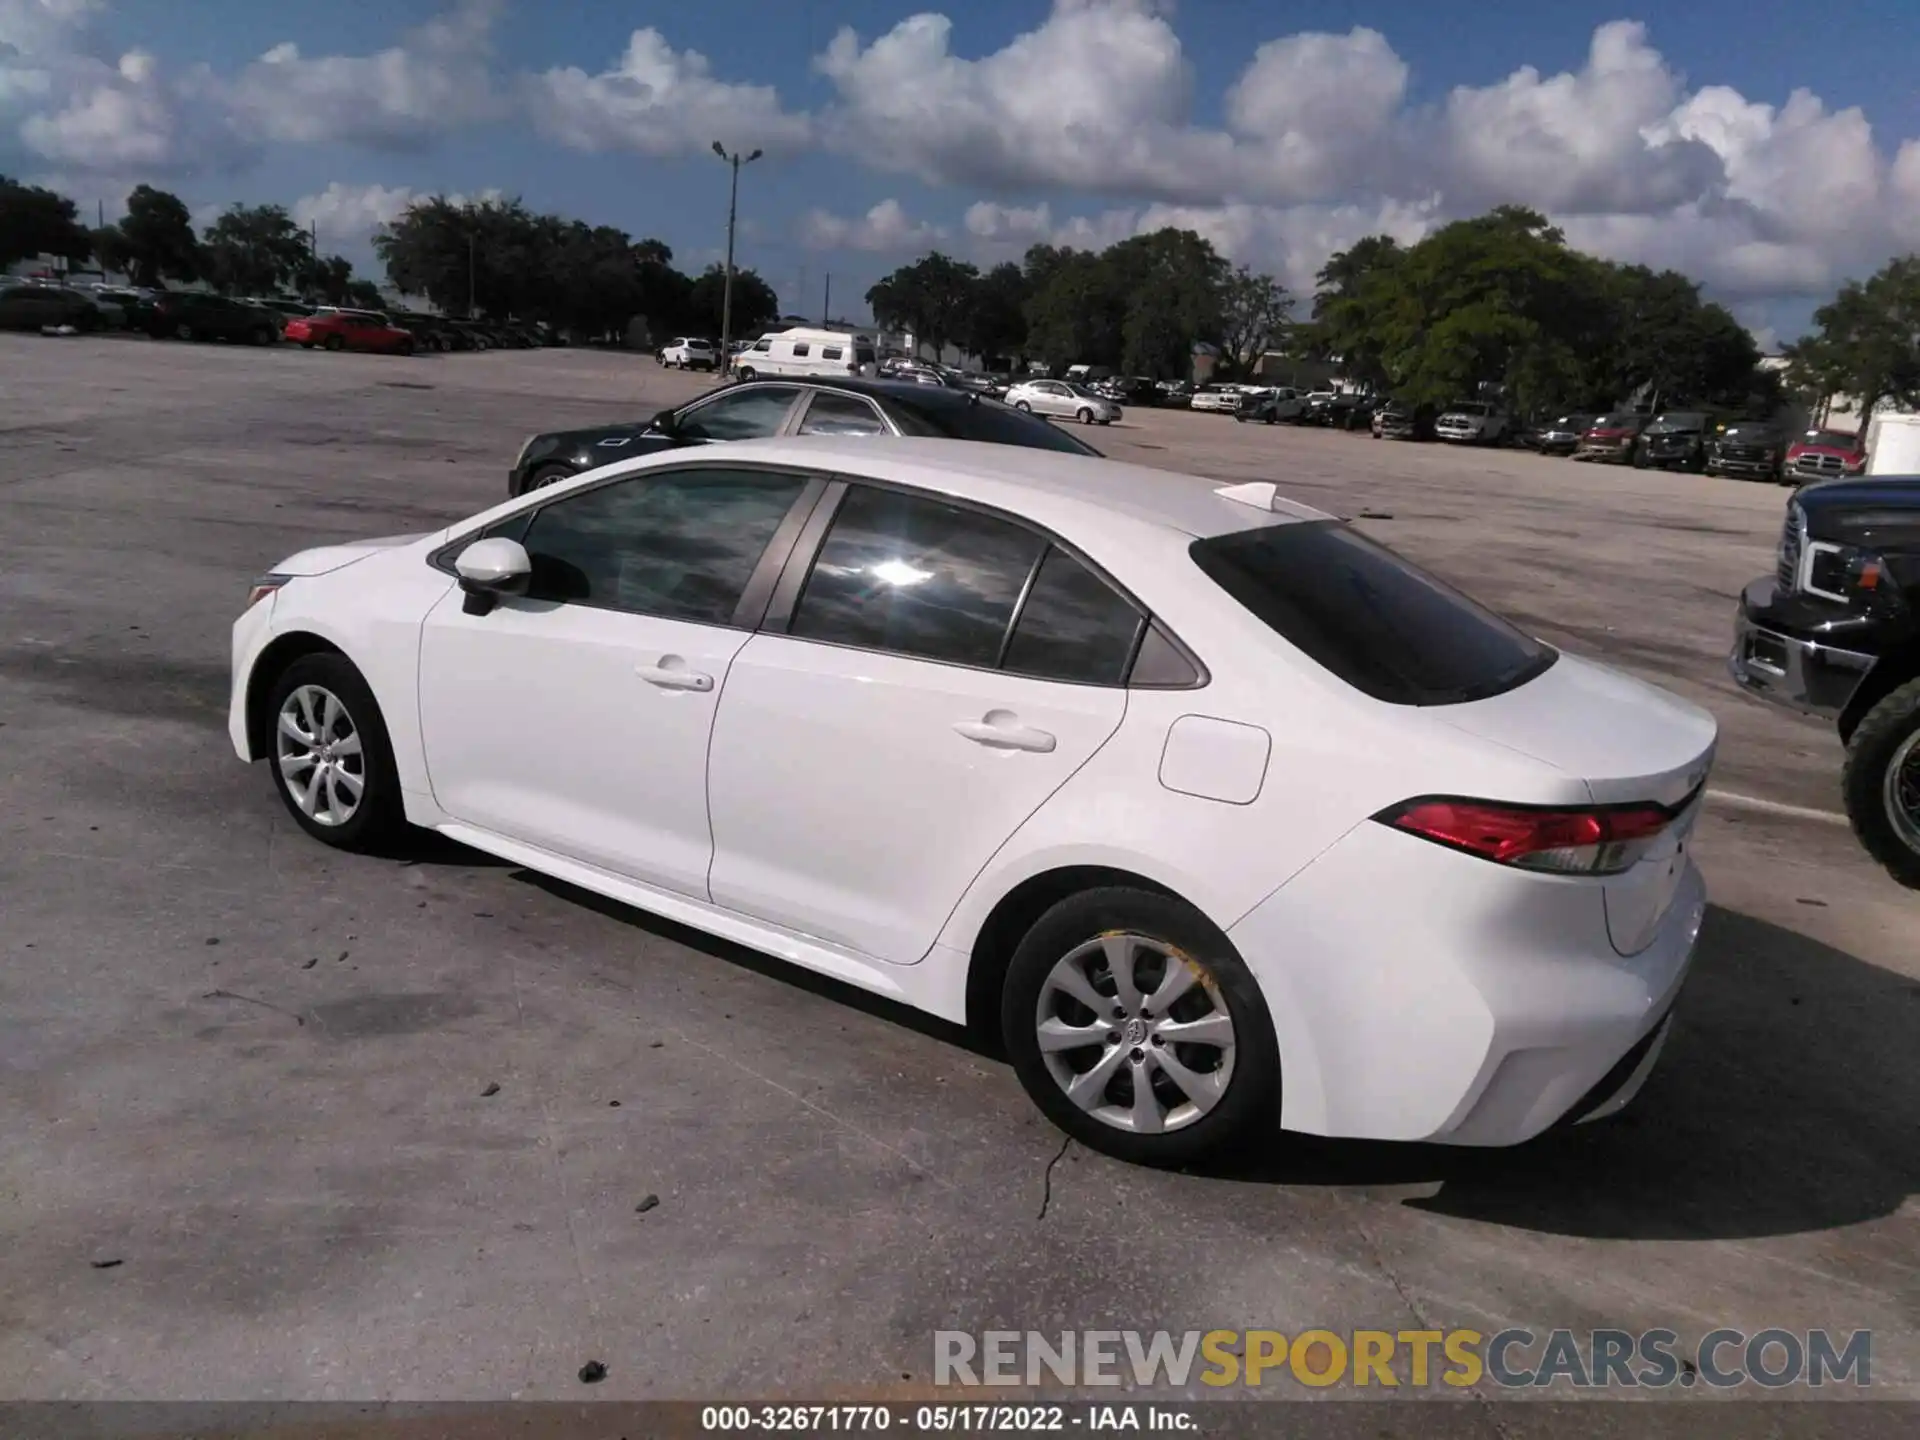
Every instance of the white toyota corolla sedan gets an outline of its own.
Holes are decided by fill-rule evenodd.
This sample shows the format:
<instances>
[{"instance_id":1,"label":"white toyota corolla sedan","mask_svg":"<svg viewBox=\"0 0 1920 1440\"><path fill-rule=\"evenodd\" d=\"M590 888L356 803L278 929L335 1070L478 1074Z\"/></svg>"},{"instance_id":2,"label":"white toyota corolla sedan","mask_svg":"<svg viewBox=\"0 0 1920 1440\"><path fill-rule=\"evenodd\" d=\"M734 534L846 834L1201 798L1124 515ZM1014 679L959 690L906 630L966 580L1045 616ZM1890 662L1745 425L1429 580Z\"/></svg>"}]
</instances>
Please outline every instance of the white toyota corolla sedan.
<instances>
[{"instance_id":1,"label":"white toyota corolla sedan","mask_svg":"<svg viewBox=\"0 0 1920 1440\"><path fill-rule=\"evenodd\" d=\"M1021 1082L1054 1123L1092 1147L1146 1163L1184 1163L1232 1138L1279 1127L1321 1135L1502 1146L1622 1107L1653 1067L1702 922L1705 893L1688 849L1717 737L1711 716L1657 689L1544 645L1338 520L1284 500L1269 483L1231 485L1064 453L936 440L806 438L667 452L595 470L438 532L306 550L259 579L234 630L230 738L242 759L263 761L299 826L329 845L375 847L409 824L1002 1038Z\"/></svg>"}]
</instances>

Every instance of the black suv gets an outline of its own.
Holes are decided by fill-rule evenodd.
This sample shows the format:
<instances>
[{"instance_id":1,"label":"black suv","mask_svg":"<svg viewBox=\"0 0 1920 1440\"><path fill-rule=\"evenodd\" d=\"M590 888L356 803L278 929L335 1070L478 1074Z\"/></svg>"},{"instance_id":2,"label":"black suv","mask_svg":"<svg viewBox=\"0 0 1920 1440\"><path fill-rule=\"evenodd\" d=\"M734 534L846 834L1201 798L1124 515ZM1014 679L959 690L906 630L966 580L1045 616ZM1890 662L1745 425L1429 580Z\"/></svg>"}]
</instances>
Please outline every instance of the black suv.
<instances>
[{"instance_id":1,"label":"black suv","mask_svg":"<svg viewBox=\"0 0 1920 1440\"><path fill-rule=\"evenodd\" d=\"M155 338L173 337L184 341L218 339L268 345L280 339L285 317L263 307L202 292L171 292L156 296L146 318L148 333Z\"/></svg>"},{"instance_id":2,"label":"black suv","mask_svg":"<svg viewBox=\"0 0 1920 1440\"><path fill-rule=\"evenodd\" d=\"M1866 480L1838 479L1802 487L1789 503L1774 574L1750 582L1739 601L1729 672L1750 695L1834 722L1847 751L1841 783L1845 809L1860 843L1901 883L1920 890L1920 476Z\"/></svg>"}]
</instances>

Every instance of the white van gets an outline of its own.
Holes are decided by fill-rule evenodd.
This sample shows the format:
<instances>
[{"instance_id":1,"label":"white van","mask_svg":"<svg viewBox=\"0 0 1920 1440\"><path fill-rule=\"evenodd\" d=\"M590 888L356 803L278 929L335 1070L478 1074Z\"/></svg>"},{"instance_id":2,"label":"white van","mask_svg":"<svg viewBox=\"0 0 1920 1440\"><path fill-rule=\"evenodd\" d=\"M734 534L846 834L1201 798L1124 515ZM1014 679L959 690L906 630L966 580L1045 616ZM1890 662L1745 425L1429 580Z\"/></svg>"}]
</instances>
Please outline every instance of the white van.
<instances>
[{"instance_id":1,"label":"white van","mask_svg":"<svg viewBox=\"0 0 1920 1440\"><path fill-rule=\"evenodd\" d=\"M816 329L796 328L763 335L734 358L734 375L741 381L767 376L847 376L868 373L876 362L876 348L872 335Z\"/></svg>"}]
</instances>

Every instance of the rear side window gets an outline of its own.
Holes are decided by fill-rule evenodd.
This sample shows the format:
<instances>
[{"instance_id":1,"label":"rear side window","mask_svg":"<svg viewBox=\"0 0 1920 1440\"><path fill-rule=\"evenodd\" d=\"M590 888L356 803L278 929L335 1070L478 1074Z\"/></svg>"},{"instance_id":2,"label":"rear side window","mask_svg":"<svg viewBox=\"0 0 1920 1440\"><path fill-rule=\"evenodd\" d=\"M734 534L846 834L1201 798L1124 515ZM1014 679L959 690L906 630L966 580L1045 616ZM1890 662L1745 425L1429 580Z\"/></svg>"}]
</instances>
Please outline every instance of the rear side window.
<instances>
[{"instance_id":1,"label":"rear side window","mask_svg":"<svg viewBox=\"0 0 1920 1440\"><path fill-rule=\"evenodd\" d=\"M1061 428L1015 408L981 396L946 392L952 397L944 402L936 399L930 403L901 399L895 408L905 431L925 436L1003 444L1097 456L1102 453Z\"/></svg>"},{"instance_id":2,"label":"rear side window","mask_svg":"<svg viewBox=\"0 0 1920 1440\"><path fill-rule=\"evenodd\" d=\"M1417 706L1453 704L1487 698L1518 687L1550 667L1558 654L1458 591L1342 523L1319 521L1277 525L1196 541L1189 551L1199 568L1243 606L1314 661L1363 693L1388 703Z\"/></svg>"},{"instance_id":3,"label":"rear side window","mask_svg":"<svg viewBox=\"0 0 1920 1440\"><path fill-rule=\"evenodd\" d=\"M1002 668L1015 674L1088 684L1119 685L1124 681L1144 619L1133 605L1098 576L1056 546L1047 553L1020 608Z\"/></svg>"},{"instance_id":4,"label":"rear side window","mask_svg":"<svg viewBox=\"0 0 1920 1440\"><path fill-rule=\"evenodd\" d=\"M792 352L795 357L807 357L810 352L810 345L806 342L795 342L792 348Z\"/></svg>"},{"instance_id":5,"label":"rear side window","mask_svg":"<svg viewBox=\"0 0 1920 1440\"><path fill-rule=\"evenodd\" d=\"M836 346L823 347L821 358L828 360L839 360L843 358L843 348Z\"/></svg>"}]
</instances>

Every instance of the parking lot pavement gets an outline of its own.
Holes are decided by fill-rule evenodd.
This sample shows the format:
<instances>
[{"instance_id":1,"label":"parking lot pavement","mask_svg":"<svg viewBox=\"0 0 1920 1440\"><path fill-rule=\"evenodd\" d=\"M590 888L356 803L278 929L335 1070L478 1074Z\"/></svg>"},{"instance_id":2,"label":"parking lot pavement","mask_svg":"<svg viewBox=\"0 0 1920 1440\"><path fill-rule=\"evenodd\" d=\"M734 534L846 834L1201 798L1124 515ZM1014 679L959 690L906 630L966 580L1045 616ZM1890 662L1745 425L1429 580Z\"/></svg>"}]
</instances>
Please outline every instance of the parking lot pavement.
<instances>
[{"instance_id":1,"label":"parking lot pavement","mask_svg":"<svg viewBox=\"0 0 1920 1440\"><path fill-rule=\"evenodd\" d=\"M610 1367L596 1397L904 1393L928 1381L934 1329L1593 1327L1872 1329L1875 1391L1920 1397L1920 1146L1920 959L1912 942L1920 906L1858 856L1844 828L1729 802L1712 808L1698 844L1716 899L1674 1043L1628 1116L1510 1153L1288 1142L1201 1176L1136 1171L1061 1145L1003 1067L945 1028L448 845L424 844L408 864L344 856L305 841L224 736L228 628L251 576L292 549L334 538L433 528L500 499L516 444L534 429L651 412L705 385L632 357L560 350L404 359L0 336L0 1395L47 1398L573 1398L588 1359ZM1605 656L1711 706L1726 727L1718 786L1766 803L1831 810L1838 748L1826 733L1742 702L1719 671L1735 592L1768 566L1783 490L1145 411L1090 437L1112 454L1234 479L1265 477L1364 526L1568 647Z\"/></svg>"}]
</instances>

